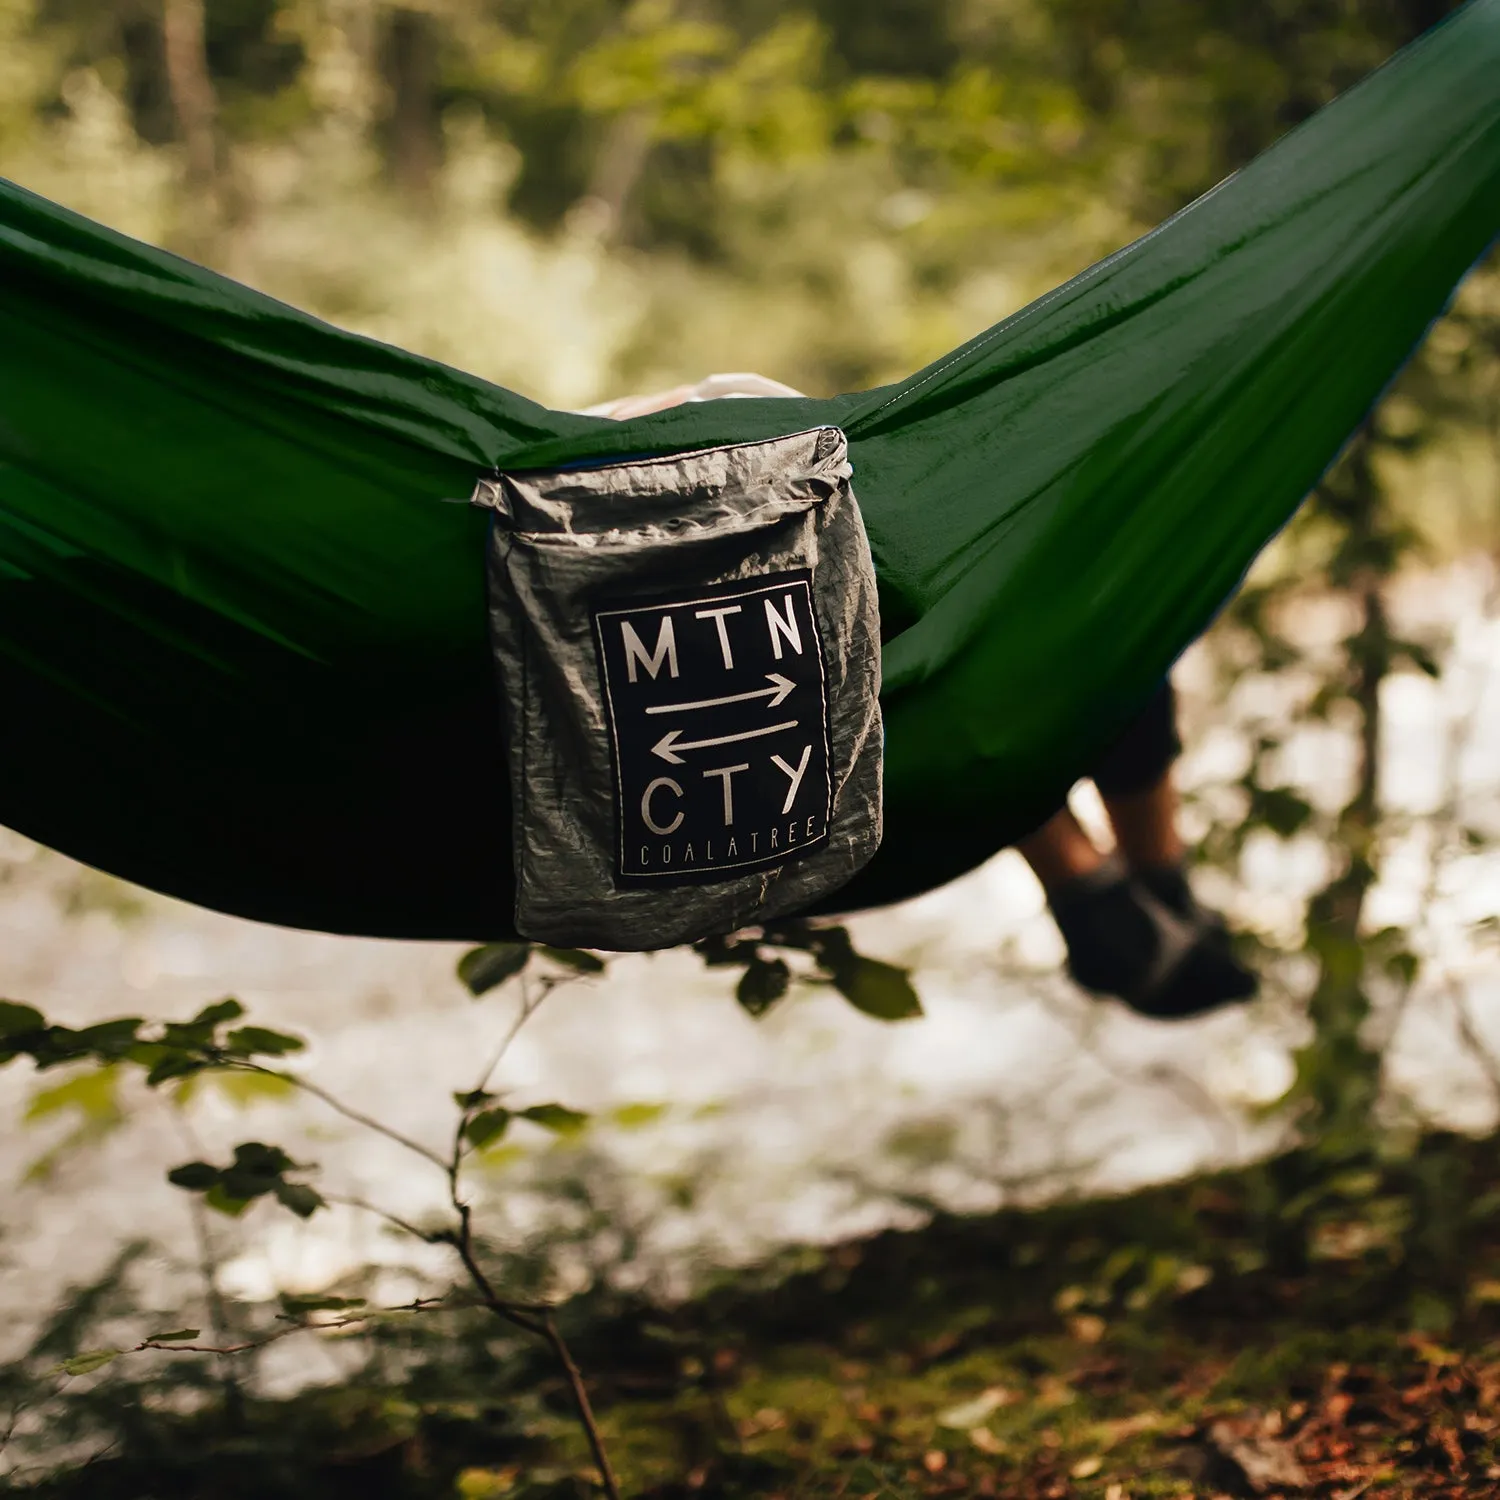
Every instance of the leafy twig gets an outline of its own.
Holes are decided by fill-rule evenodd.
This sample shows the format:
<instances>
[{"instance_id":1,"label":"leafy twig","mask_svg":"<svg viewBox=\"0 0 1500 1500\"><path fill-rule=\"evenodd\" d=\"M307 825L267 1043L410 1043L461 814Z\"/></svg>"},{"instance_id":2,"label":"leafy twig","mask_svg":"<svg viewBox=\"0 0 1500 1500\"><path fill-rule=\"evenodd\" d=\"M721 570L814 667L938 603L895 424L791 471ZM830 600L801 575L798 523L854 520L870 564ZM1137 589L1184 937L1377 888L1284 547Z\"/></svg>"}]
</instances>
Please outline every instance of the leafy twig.
<instances>
[{"instance_id":1,"label":"leafy twig","mask_svg":"<svg viewBox=\"0 0 1500 1500\"><path fill-rule=\"evenodd\" d=\"M461 1111L454 1133L451 1155L444 1167L447 1178L450 1204L457 1218L457 1229L444 1237L453 1247L488 1310L504 1321L546 1341L564 1372L576 1410L609 1500L620 1500L620 1492L580 1370L556 1324L555 1311L549 1306L527 1306L499 1296L477 1259L473 1242L472 1211L462 1192L462 1174L470 1123L479 1104L488 1097L488 1086L519 1031L560 981L544 977L534 992L528 979L523 975L521 1001L514 1019Z\"/></svg>"},{"instance_id":2,"label":"leafy twig","mask_svg":"<svg viewBox=\"0 0 1500 1500\"><path fill-rule=\"evenodd\" d=\"M260 1350L298 1332L336 1330L368 1323L374 1318L400 1313L422 1313L440 1309L451 1305L446 1298L419 1298L408 1304L348 1313L326 1321L314 1323L304 1318L282 1317L283 1326L273 1330L263 1337L226 1345L211 1345L147 1338L125 1352L132 1353L150 1350L172 1353L191 1353L229 1356Z\"/></svg>"}]
</instances>

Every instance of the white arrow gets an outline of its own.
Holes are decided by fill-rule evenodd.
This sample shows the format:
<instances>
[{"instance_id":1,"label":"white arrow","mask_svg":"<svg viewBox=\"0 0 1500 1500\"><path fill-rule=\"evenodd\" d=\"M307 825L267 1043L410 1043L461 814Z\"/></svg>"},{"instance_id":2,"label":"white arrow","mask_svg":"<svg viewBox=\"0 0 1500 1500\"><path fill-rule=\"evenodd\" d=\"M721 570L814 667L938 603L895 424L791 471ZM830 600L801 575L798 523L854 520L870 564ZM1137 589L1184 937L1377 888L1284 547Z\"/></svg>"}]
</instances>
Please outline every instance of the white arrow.
<instances>
[{"instance_id":1,"label":"white arrow","mask_svg":"<svg viewBox=\"0 0 1500 1500\"><path fill-rule=\"evenodd\" d=\"M794 720L734 734L691 742L678 742L682 731L678 729L671 730L652 747L652 753L670 764L683 764L683 758L679 751L687 751L724 745L776 733L797 727L798 721Z\"/></svg>"},{"instance_id":2,"label":"white arrow","mask_svg":"<svg viewBox=\"0 0 1500 1500\"><path fill-rule=\"evenodd\" d=\"M767 709L777 708L797 686L793 681L778 673L767 673L767 680L774 685L767 688L711 699L685 703L652 706L645 709L646 714L660 714L711 708L765 697L769 699Z\"/></svg>"}]
</instances>

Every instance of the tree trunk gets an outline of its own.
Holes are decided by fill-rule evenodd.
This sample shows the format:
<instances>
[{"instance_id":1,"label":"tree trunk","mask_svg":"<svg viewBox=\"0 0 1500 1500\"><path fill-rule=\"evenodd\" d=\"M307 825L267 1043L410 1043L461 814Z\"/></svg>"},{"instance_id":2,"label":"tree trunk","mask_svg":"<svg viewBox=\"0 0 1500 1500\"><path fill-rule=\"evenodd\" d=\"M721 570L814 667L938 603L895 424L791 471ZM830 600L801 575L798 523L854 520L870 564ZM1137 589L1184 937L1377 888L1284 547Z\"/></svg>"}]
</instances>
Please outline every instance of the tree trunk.
<instances>
[{"instance_id":1,"label":"tree trunk","mask_svg":"<svg viewBox=\"0 0 1500 1500\"><path fill-rule=\"evenodd\" d=\"M442 158L442 145L436 97L438 74L438 35L434 17L421 12L400 9L391 14L385 49L385 68L389 93L389 111L387 119L387 161L391 179L401 192L420 201L430 199Z\"/></svg>"},{"instance_id":2,"label":"tree trunk","mask_svg":"<svg viewBox=\"0 0 1500 1500\"><path fill-rule=\"evenodd\" d=\"M1344 525L1345 534L1332 567L1359 604L1359 627L1346 643L1345 697L1357 711L1360 749L1356 787L1338 819L1336 840L1348 854L1348 867L1314 898L1309 909L1309 946L1319 959L1319 973L1309 1008L1316 1035L1302 1062L1310 1066L1323 1149L1336 1158L1357 1154L1368 1137L1379 1092L1381 1060L1362 1035L1370 1011L1361 928L1367 896L1376 879L1380 817L1378 791L1382 746L1379 691L1392 666L1391 640L1384 599L1385 575L1389 568L1380 485L1371 464L1371 437L1358 438L1342 481L1323 494L1326 508Z\"/></svg>"},{"instance_id":3,"label":"tree trunk","mask_svg":"<svg viewBox=\"0 0 1500 1500\"><path fill-rule=\"evenodd\" d=\"M217 100L207 61L205 41L205 17L203 0L163 0L162 22L165 66L178 132L186 150L188 181L194 188L213 190L218 178Z\"/></svg>"},{"instance_id":4,"label":"tree trunk","mask_svg":"<svg viewBox=\"0 0 1500 1500\"><path fill-rule=\"evenodd\" d=\"M601 240L612 243L620 237L632 195L647 161L652 143L651 119L647 112L638 110L615 117L608 126L594 162L587 190L572 212L575 222L582 221Z\"/></svg>"}]
</instances>

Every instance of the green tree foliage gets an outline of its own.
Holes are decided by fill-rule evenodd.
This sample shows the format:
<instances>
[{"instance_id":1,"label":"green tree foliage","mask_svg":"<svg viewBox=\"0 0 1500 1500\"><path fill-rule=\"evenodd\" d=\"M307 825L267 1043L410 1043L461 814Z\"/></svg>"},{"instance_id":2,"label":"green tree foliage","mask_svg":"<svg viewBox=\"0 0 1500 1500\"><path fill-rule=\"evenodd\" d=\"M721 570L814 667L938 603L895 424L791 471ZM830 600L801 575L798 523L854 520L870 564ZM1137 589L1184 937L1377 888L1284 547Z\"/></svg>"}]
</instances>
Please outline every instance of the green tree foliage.
<instances>
[{"instance_id":1,"label":"green tree foliage","mask_svg":"<svg viewBox=\"0 0 1500 1500\"><path fill-rule=\"evenodd\" d=\"M699 375L710 366L758 367L816 392L862 386L907 372L1202 192L1439 16L1443 0L1390 0L1356 9L1326 1L1245 8L1207 0L1143 7L1106 0L808 0L793 6L713 0L444 0L436 5L334 0L6 0L0 6L0 170L331 316L506 379L551 400L594 400L625 385ZM487 299L545 299L553 314L485 316ZM582 328L556 308L572 296ZM552 339L547 355L520 346Z\"/></svg>"}]
</instances>

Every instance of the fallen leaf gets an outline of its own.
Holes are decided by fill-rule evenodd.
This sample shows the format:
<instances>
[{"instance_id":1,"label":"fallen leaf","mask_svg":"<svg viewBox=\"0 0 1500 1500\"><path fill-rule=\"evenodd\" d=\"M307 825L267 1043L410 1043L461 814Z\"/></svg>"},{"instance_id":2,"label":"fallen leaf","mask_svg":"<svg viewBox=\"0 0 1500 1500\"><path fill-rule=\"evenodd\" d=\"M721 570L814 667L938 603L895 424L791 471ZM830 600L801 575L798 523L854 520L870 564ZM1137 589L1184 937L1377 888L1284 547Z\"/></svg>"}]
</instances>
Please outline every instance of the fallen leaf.
<instances>
[{"instance_id":1,"label":"fallen leaf","mask_svg":"<svg viewBox=\"0 0 1500 1500\"><path fill-rule=\"evenodd\" d=\"M1073 1337L1080 1342L1088 1344L1097 1344L1103 1339L1107 1326L1104 1319L1094 1314L1081 1314L1068 1320L1068 1328Z\"/></svg>"},{"instance_id":2,"label":"fallen leaf","mask_svg":"<svg viewBox=\"0 0 1500 1500\"><path fill-rule=\"evenodd\" d=\"M1175 1279L1174 1289L1178 1295L1185 1296L1203 1288L1211 1282L1214 1274L1211 1268L1203 1265L1194 1264L1183 1267Z\"/></svg>"},{"instance_id":3,"label":"fallen leaf","mask_svg":"<svg viewBox=\"0 0 1500 1500\"><path fill-rule=\"evenodd\" d=\"M1256 1494L1264 1494L1276 1489L1298 1489L1307 1487L1308 1478L1290 1445L1273 1438L1251 1432L1221 1420L1210 1425L1207 1435L1208 1444L1218 1455L1238 1470L1249 1489Z\"/></svg>"},{"instance_id":4,"label":"fallen leaf","mask_svg":"<svg viewBox=\"0 0 1500 1500\"><path fill-rule=\"evenodd\" d=\"M940 1413L937 1420L940 1426L967 1431L979 1427L998 1409L1016 1399L1014 1393L1005 1387L995 1386L987 1389L971 1399L953 1406Z\"/></svg>"},{"instance_id":5,"label":"fallen leaf","mask_svg":"<svg viewBox=\"0 0 1500 1500\"><path fill-rule=\"evenodd\" d=\"M1457 1431L1450 1427L1440 1427L1432 1432L1433 1441L1442 1448L1449 1460L1450 1465L1456 1474L1464 1469L1464 1455Z\"/></svg>"},{"instance_id":6,"label":"fallen leaf","mask_svg":"<svg viewBox=\"0 0 1500 1500\"><path fill-rule=\"evenodd\" d=\"M1100 1423L1094 1433L1094 1439L1108 1449L1127 1439L1162 1428L1166 1419L1159 1412L1146 1411L1127 1418L1110 1420Z\"/></svg>"},{"instance_id":7,"label":"fallen leaf","mask_svg":"<svg viewBox=\"0 0 1500 1500\"><path fill-rule=\"evenodd\" d=\"M1080 1480L1089 1478L1099 1473L1103 1466L1103 1461L1102 1457L1095 1455L1080 1460L1072 1466L1070 1472L1072 1477Z\"/></svg>"},{"instance_id":8,"label":"fallen leaf","mask_svg":"<svg viewBox=\"0 0 1500 1500\"><path fill-rule=\"evenodd\" d=\"M772 1408L762 1408L754 1414L751 1420L755 1430L762 1433L783 1429L786 1425L786 1419L784 1413Z\"/></svg>"},{"instance_id":9,"label":"fallen leaf","mask_svg":"<svg viewBox=\"0 0 1500 1500\"><path fill-rule=\"evenodd\" d=\"M988 1428L981 1426L973 1428L968 1434L969 1440L979 1451L993 1457L1003 1455L1007 1450L1007 1445Z\"/></svg>"}]
</instances>

